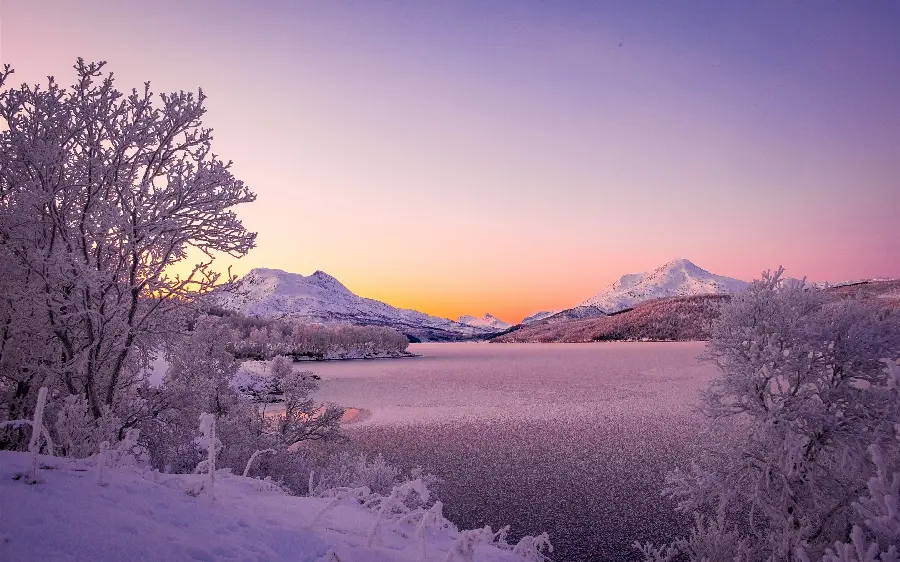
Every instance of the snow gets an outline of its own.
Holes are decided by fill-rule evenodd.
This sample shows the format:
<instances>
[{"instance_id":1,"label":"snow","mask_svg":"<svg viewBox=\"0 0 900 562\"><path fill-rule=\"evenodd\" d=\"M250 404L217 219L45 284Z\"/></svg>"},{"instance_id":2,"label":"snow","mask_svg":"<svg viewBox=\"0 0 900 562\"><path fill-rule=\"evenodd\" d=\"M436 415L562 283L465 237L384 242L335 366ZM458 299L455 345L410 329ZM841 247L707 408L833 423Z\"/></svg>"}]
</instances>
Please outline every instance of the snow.
<instances>
[{"instance_id":1,"label":"snow","mask_svg":"<svg viewBox=\"0 0 900 562\"><path fill-rule=\"evenodd\" d=\"M424 339L441 339L480 336L497 330L481 326L462 324L413 310L396 308L385 303L355 295L335 278L321 271L305 276L276 269L256 268L238 280L232 290L217 293L214 297L215 302L224 308L247 315L268 318L286 318L328 324L347 322L361 324L389 326Z\"/></svg>"},{"instance_id":2,"label":"snow","mask_svg":"<svg viewBox=\"0 0 900 562\"><path fill-rule=\"evenodd\" d=\"M208 475L171 475L134 468L107 468L102 485L87 462L41 455L41 482L29 486L21 476L27 469L29 459L26 453L4 451L0 453L0 523L6 540L0 539L0 560L33 561L91 560L96 562L129 560L156 561L187 560L239 560L313 562L327 559L330 553L343 562L408 562L421 560L415 526L391 520L382 524L380 547L369 548L366 544L376 516L358 504L347 502L335 506L313 526L312 519L330 503L331 499L288 496L270 483L218 471L214 501L202 494L194 496L188 494ZM459 533L453 528L429 531L427 535L427 560L443 561ZM481 543L474 559L478 562L502 562L522 559L511 552Z\"/></svg>"},{"instance_id":3,"label":"snow","mask_svg":"<svg viewBox=\"0 0 900 562\"><path fill-rule=\"evenodd\" d=\"M560 311L558 310L554 311L540 311L533 314L527 317L522 320L521 324L525 325L530 323L535 322L554 315Z\"/></svg>"},{"instance_id":4,"label":"snow","mask_svg":"<svg viewBox=\"0 0 900 562\"><path fill-rule=\"evenodd\" d=\"M513 325L495 317L491 313L486 313L484 316L479 318L469 315L460 316L456 322L465 325L474 327L485 328L493 330L506 330Z\"/></svg>"},{"instance_id":5,"label":"snow","mask_svg":"<svg viewBox=\"0 0 900 562\"><path fill-rule=\"evenodd\" d=\"M608 314L623 310L643 301L666 297L711 294L730 294L743 290L748 284L743 281L710 273L683 258L671 261L651 272L624 275L616 282L579 305L596 307Z\"/></svg>"}]
</instances>

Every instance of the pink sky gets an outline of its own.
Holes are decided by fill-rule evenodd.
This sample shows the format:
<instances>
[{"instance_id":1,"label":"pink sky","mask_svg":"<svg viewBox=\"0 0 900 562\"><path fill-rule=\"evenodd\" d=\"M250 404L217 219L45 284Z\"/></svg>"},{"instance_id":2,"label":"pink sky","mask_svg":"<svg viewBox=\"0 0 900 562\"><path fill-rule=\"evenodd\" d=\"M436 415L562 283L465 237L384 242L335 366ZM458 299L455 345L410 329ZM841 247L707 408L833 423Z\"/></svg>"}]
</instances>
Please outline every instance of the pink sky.
<instances>
[{"instance_id":1,"label":"pink sky","mask_svg":"<svg viewBox=\"0 0 900 562\"><path fill-rule=\"evenodd\" d=\"M782 263L791 275L823 280L900 275L900 47L896 5L839 6L808 4L681 8L570 3L402 3L256 2L57 2L5 0L0 8L0 58L16 67L15 81L42 82L49 73L68 84L74 59L107 60L123 89L151 80L156 91L203 88L209 98L207 124L216 129L215 149L258 194L258 202L238 210L249 228L259 232L258 248L233 266L237 274L262 266L308 274L321 268L358 294L445 317L490 312L511 322L535 311L575 306L624 273L648 270L681 255L716 273L747 279Z\"/></svg>"}]
</instances>

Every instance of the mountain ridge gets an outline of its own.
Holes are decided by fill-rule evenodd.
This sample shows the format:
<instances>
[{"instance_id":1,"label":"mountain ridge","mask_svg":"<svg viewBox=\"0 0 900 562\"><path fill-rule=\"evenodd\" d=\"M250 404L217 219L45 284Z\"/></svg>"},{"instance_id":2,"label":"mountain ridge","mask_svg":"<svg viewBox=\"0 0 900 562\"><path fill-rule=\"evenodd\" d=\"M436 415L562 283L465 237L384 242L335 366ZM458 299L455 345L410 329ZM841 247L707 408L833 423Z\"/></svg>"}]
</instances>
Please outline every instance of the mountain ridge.
<instances>
[{"instance_id":1,"label":"mountain ridge","mask_svg":"<svg viewBox=\"0 0 900 562\"><path fill-rule=\"evenodd\" d=\"M513 324L499 319L488 312L481 318L469 315L464 315L457 318L456 322L465 325L476 327L486 328L501 331L510 328Z\"/></svg>"},{"instance_id":2,"label":"mountain ridge","mask_svg":"<svg viewBox=\"0 0 900 562\"><path fill-rule=\"evenodd\" d=\"M383 302L358 296L334 277L320 270L308 276L271 268L255 268L233 283L228 289L215 292L211 297L212 303L225 309L251 316L275 319L295 319L312 323L333 324L344 323L385 326L395 328L412 338L424 341L450 341L477 338L496 333L498 329L463 324L410 309L397 308Z\"/></svg>"}]
</instances>

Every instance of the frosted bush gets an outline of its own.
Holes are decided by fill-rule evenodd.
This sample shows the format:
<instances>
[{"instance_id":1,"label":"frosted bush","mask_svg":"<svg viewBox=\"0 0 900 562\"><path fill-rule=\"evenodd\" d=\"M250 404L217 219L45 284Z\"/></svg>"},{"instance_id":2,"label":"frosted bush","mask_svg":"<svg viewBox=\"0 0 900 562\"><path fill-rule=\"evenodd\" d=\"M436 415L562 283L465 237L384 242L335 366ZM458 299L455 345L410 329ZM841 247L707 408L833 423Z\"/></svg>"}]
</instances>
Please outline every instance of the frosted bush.
<instances>
[{"instance_id":1,"label":"frosted bush","mask_svg":"<svg viewBox=\"0 0 900 562\"><path fill-rule=\"evenodd\" d=\"M389 494L398 482L401 473L399 469L389 464L380 453L370 462L364 454L354 455L347 453L342 453L332 458L328 465L318 473L318 480L313 487L317 496L330 488L357 488L366 487L376 494L385 495Z\"/></svg>"},{"instance_id":2,"label":"frosted bush","mask_svg":"<svg viewBox=\"0 0 900 562\"><path fill-rule=\"evenodd\" d=\"M63 401L57 412L56 420L54 424L61 455L79 458L87 457L95 452L94 441L96 434L96 420L90 411L87 400L81 395L68 395Z\"/></svg>"},{"instance_id":3,"label":"frosted bush","mask_svg":"<svg viewBox=\"0 0 900 562\"><path fill-rule=\"evenodd\" d=\"M544 562L549 560L548 556L543 552L553 553L553 547L549 539L549 535L545 532L537 536L524 536L512 549L513 554L520 556L524 560L528 562Z\"/></svg>"},{"instance_id":4,"label":"frosted bush","mask_svg":"<svg viewBox=\"0 0 900 562\"><path fill-rule=\"evenodd\" d=\"M378 510L376 518L369 533L367 542L370 547L380 542L380 530L386 520L398 514L402 515L410 512L409 504L413 502L427 504L430 497L430 492L423 480L417 479L405 482L395 487L388 496L374 498L365 503L364 507L372 507L377 506Z\"/></svg>"},{"instance_id":5,"label":"frosted bush","mask_svg":"<svg viewBox=\"0 0 900 562\"><path fill-rule=\"evenodd\" d=\"M89 457L97 451L101 442L106 441L113 443L119 441L118 436L122 427L122 422L120 418L112 413L109 408L102 408L103 413L100 417L96 417L91 413L88 401L81 395L68 395L63 400L56 413L54 428L59 448L59 454L66 457L83 458Z\"/></svg>"},{"instance_id":6,"label":"frosted bush","mask_svg":"<svg viewBox=\"0 0 900 562\"><path fill-rule=\"evenodd\" d=\"M897 547L900 543L900 471L889 471L883 449L877 445L871 445L870 454L877 469L877 474L868 480L868 496L861 497L854 507L864 519L864 525L853 525L849 543L839 541L825 551L822 562L900 562L900 552ZM806 544L797 549L797 557L804 562L812 562Z\"/></svg>"},{"instance_id":7,"label":"frosted bush","mask_svg":"<svg viewBox=\"0 0 900 562\"><path fill-rule=\"evenodd\" d=\"M465 530L460 532L449 550L444 562L474 562L474 556L477 546L484 544L489 544L492 540L494 536L489 527L482 529Z\"/></svg>"},{"instance_id":8,"label":"frosted bush","mask_svg":"<svg viewBox=\"0 0 900 562\"><path fill-rule=\"evenodd\" d=\"M327 513L339 505L348 503L352 505L364 505L371 500L380 496L374 495L368 487L362 487L358 488L332 488L323 493L321 497L331 499L309 522L308 527L311 527L318 523Z\"/></svg>"},{"instance_id":9,"label":"frosted bush","mask_svg":"<svg viewBox=\"0 0 900 562\"><path fill-rule=\"evenodd\" d=\"M670 544L657 547L649 543L643 544L636 542L633 546L643 554L645 562L671 562L677 560L688 560L693 562L712 561L747 562L758 559L748 548L746 542L736 530L728 528L725 521L721 516L717 519L710 519L697 514L695 518L695 524L687 538L679 539Z\"/></svg>"},{"instance_id":10,"label":"frosted bush","mask_svg":"<svg viewBox=\"0 0 900 562\"><path fill-rule=\"evenodd\" d=\"M130 466L144 466L149 460L145 448L139 443L140 433L138 428L126 430L124 438L120 441L112 443L109 447L107 455L107 466L112 468Z\"/></svg>"}]
</instances>

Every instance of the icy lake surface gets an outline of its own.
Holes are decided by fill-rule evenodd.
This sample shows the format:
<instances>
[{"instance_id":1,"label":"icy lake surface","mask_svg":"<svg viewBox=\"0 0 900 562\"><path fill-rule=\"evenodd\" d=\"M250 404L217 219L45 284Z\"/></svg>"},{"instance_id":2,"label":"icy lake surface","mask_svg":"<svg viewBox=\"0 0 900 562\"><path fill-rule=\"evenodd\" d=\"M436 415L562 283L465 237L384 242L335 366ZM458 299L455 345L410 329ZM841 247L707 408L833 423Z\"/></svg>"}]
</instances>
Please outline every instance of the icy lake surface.
<instances>
[{"instance_id":1,"label":"icy lake surface","mask_svg":"<svg viewBox=\"0 0 900 562\"><path fill-rule=\"evenodd\" d=\"M704 343L493 344L459 344L414 344L409 349L423 357L404 359L315 363L309 366L323 378L318 399L371 410L370 419L349 429L356 446L367 452L381 451L389 461L405 466L419 465L443 478L442 495L450 519L465 527L511 524L513 537L547 530L556 546L555 561L639 560L630 544L637 540L668 540L684 529L685 518L672 513L672 504L659 497L665 473L678 464L684 464L697 444L698 417L690 409L715 372L710 365L697 362Z\"/></svg>"}]
</instances>

